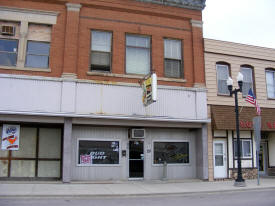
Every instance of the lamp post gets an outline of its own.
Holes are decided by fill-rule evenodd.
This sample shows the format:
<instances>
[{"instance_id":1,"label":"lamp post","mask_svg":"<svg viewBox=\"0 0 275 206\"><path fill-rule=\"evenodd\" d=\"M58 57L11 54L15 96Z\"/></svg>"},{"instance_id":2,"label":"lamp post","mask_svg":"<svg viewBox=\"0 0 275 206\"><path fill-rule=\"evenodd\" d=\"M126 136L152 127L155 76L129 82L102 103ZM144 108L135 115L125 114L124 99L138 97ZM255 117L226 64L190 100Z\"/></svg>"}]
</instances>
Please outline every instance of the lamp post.
<instances>
[{"instance_id":1,"label":"lamp post","mask_svg":"<svg viewBox=\"0 0 275 206\"><path fill-rule=\"evenodd\" d=\"M238 175L236 180L235 181L234 186L244 187L245 185L245 181L242 176L241 159L241 152L240 137L239 122L239 118L238 99L238 92L240 92L242 93L243 80L243 76L239 71L237 78L239 88L237 89L236 87L233 91L233 82L232 78L228 77L227 84L230 95L231 97L234 93L235 99L235 105L236 123L237 142L237 157L238 171Z\"/></svg>"}]
</instances>

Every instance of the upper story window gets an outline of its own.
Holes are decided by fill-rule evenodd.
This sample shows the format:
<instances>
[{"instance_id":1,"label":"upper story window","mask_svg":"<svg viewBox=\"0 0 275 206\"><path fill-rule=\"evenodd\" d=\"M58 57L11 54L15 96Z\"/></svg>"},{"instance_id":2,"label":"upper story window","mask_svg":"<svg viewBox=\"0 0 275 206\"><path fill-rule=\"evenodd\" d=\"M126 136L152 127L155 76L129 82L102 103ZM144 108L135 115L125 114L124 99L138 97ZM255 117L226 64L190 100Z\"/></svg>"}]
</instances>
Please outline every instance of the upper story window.
<instances>
[{"instance_id":1,"label":"upper story window","mask_svg":"<svg viewBox=\"0 0 275 206\"><path fill-rule=\"evenodd\" d=\"M164 39L164 73L165 77L178 78L182 77L182 51L182 45L180 40L166 39Z\"/></svg>"},{"instance_id":2,"label":"upper story window","mask_svg":"<svg viewBox=\"0 0 275 206\"><path fill-rule=\"evenodd\" d=\"M229 95L229 91L226 82L229 76L229 65L224 63L218 63L216 64L217 80L218 94L221 95Z\"/></svg>"},{"instance_id":3,"label":"upper story window","mask_svg":"<svg viewBox=\"0 0 275 206\"><path fill-rule=\"evenodd\" d=\"M18 40L12 39L0 39L0 65L9 66L16 66L17 58L17 54Z\"/></svg>"},{"instance_id":4,"label":"upper story window","mask_svg":"<svg viewBox=\"0 0 275 206\"><path fill-rule=\"evenodd\" d=\"M111 70L111 50L112 44L111 46L112 40L112 32L96 31L95 30L91 32L91 54L90 58L91 64L91 70L110 72Z\"/></svg>"},{"instance_id":5,"label":"upper story window","mask_svg":"<svg viewBox=\"0 0 275 206\"><path fill-rule=\"evenodd\" d=\"M28 34L27 48L25 64L26 67L39 68L49 68L49 55L50 51L51 31L51 27L46 25L30 24L29 23Z\"/></svg>"},{"instance_id":6,"label":"upper story window","mask_svg":"<svg viewBox=\"0 0 275 206\"><path fill-rule=\"evenodd\" d=\"M256 93L254 92L253 81L253 70L251 66L247 66L243 65L245 66L241 66L241 70L240 71L243 75L244 79L243 77L243 82L242 93L243 97L246 97L250 88L252 89L253 93Z\"/></svg>"},{"instance_id":7,"label":"upper story window","mask_svg":"<svg viewBox=\"0 0 275 206\"><path fill-rule=\"evenodd\" d=\"M266 72L266 76L267 90L267 94L268 98L275 98L275 70L267 69Z\"/></svg>"},{"instance_id":8,"label":"upper story window","mask_svg":"<svg viewBox=\"0 0 275 206\"><path fill-rule=\"evenodd\" d=\"M17 62L18 42L19 36L19 32L20 24L16 22L10 22L0 21L0 65L9 66L16 66Z\"/></svg>"},{"instance_id":9,"label":"upper story window","mask_svg":"<svg viewBox=\"0 0 275 206\"><path fill-rule=\"evenodd\" d=\"M1 21L0 22L1 27L0 44L0 65L7 66L19 67L44 68L49 68L50 40L51 42L51 26L28 23L23 24ZM6 27L14 28L8 30L9 32L3 32L3 28Z\"/></svg>"},{"instance_id":10,"label":"upper story window","mask_svg":"<svg viewBox=\"0 0 275 206\"><path fill-rule=\"evenodd\" d=\"M126 73L131 74L138 74L145 75L150 73L150 68L151 64L150 59L151 61L151 50L150 52L151 45L151 41L150 37L144 36L126 34Z\"/></svg>"}]
</instances>

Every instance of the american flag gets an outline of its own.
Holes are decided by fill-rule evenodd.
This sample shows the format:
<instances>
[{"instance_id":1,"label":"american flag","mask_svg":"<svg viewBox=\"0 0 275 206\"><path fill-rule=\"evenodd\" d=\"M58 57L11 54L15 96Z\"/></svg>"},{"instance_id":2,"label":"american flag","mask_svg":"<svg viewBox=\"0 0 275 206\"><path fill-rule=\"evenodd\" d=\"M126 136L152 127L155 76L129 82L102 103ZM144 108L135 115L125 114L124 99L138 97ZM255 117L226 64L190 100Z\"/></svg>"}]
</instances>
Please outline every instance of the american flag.
<instances>
[{"instance_id":1,"label":"american flag","mask_svg":"<svg viewBox=\"0 0 275 206\"><path fill-rule=\"evenodd\" d=\"M261 110L259 105L258 104L256 100L256 98L253 93L251 88L250 87L248 94L246 98L246 101L254 105L255 105L256 109L257 115L260 115L261 114Z\"/></svg>"}]
</instances>

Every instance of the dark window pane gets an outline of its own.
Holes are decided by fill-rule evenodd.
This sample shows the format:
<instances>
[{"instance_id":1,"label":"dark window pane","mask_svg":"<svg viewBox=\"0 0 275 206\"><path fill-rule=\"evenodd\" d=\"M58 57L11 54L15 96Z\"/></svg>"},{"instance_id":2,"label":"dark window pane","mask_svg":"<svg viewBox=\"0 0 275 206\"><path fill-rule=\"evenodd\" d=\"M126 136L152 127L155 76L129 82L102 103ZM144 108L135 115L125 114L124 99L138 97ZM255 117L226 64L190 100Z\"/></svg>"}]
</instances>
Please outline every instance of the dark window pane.
<instances>
[{"instance_id":1,"label":"dark window pane","mask_svg":"<svg viewBox=\"0 0 275 206\"><path fill-rule=\"evenodd\" d=\"M27 55L26 60L26 65L27 67L42 68L48 68L48 64L49 58L48 56L43 56L31 55Z\"/></svg>"},{"instance_id":2,"label":"dark window pane","mask_svg":"<svg viewBox=\"0 0 275 206\"><path fill-rule=\"evenodd\" d=\"M79 147L78 164L88 165L99 164L119 164L119 142L117 141L98 141L80 140L79 143Z\"/></svg>"},{"instance_id":3,"label":"dark window pane","mask_svg":"<svg viewBox=\"0 0 275 206\"><path fill-rule=\"evenodd\" d=\"M16 66L17 58L17 53L4 53L0 52L0 65L11 66Z\"/></svg>"},{"instance_id":4,"label":"dark window pane","mask_svg":"<svg viewBox=\"0 0 275 206\"><path fill-rule=\"evenodd\" d=\"M17 46L18 42L17 40L10 40L0 39L0 52L4 51L5 52L15 52L16 54L17 50Z\"/></svg>"},{"instance_id":5,"label":"dark window pane","mask_svg":"<svg viewBox=\"0 0 275 206\"><path fill-rule=\"evenodd\" d=\"M215 166L224 166L223 159L223 155L215 155Z\"/></svg>"},{"instance_id":6,"label":"dark window pane","mask_svg":"<svg viewBox=\"0 0 275 206\"><path fill-rule=\"evenodd\" d=\"M110 71L110 53L104 52L96 52L92 51L91 54L91 70L95 70Z\"/></svg>"},{"instance_id":7,"label":"dark window pane","mask_svg":"<svg viewBox=\"0 0 275 206\"><path fill-rule=\"evenodd\" d=\"M180 78L181 76L181 61L177 60L165 59L165 77Z\"/></svg>"},{"instance_id":8,"label":"dark window pane","mask_svg":"<svg viewBox=\"0 0 275 206\"><path fill-rule=\"evenodd\" d=\"M165 161L168 163L189 163L189 143L187 142L154 142L154 164L161 164Z\"/></svg>"},{"instance_id":9,"label":"dark window pane","mask_svg":"<svg viewBox=\"0 0 275 206\"><path fill-rule=\"evenodd\" d=\"M49 43L41 42L28 41L27 52L27 54L45 55L49 55L50 45Z\"/></svg>"}]
</instances>

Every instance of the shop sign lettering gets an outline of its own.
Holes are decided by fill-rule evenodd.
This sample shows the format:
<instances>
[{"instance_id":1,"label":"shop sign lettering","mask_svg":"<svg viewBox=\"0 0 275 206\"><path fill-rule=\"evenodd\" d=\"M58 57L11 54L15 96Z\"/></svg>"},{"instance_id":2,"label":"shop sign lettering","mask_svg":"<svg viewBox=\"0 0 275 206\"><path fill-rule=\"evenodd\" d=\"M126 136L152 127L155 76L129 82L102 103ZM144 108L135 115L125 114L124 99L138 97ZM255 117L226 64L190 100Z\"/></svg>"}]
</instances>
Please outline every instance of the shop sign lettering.
<instances>
[{"instance_id":1,"label":"shop sign lettering","mask_svg":"<svg viewBox=\"0 0 275 206\"><path fill-rule=\"evenodd\" d=\"M267 127L270 129L275 129L275 121L273 122L267 122Z\"/></svg>"},{"instance_id":2,"label":"shop sign lettering","mask_svg":"<svg viewBox=\"0 0 275 206\"><path fill-rule=\"evenodd\" d=\"M253 122L251 121L240 121L240 127L243 128L252 128L253 126ZM275 121L273 122L266 122L266 126L270 129L275 129Z\"/></svg>"},{"instance_id":3,"label":"shop sign lettering","mask_svg":"<svg viewBox=\"0 0 275 206\"><path fill-rule=\"evenodd\" d=\"M251 121L240 121L240 127L243 128L252 128L253 126L253 122Z\"/></svg>"}]
</instances>

